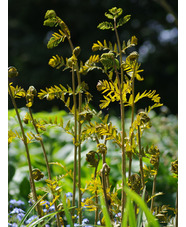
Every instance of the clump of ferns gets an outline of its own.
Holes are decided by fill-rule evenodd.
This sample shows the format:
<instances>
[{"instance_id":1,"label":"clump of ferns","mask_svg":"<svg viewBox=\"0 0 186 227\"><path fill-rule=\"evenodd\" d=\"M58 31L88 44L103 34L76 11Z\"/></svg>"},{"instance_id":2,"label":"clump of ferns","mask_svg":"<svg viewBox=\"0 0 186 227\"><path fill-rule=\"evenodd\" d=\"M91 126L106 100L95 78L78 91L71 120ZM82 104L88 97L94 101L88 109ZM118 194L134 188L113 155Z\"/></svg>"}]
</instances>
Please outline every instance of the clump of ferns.
<instances>
[{"instance_id":1,"label":"clump of ferns","mask_svg":"<svg viewBox=\"0 0 186 227\"><path fill-rule=\"evenodd\" d=\"M72 87L65 88L61 85L47 88L46 91L42 90L39 94L39 98L46 98L50 100L57 98L61 99L69 109L70 113L74 114L75 121L74 134L75 153L76 155L77 145L79 149L79 161L80 159L80 145L83 139L85 139L92 136L99 146L100 142L100 138L105 138L103 143L106 147L106 141L111 140L117 144L122 149L122 189L121 210L123 214L125 202L125 197L124 186L126 178L126 153L129 158L129 177L131 176L132 162L132 158L136 147L138 146L138 154L140 162L141 179L143 188L145 184L144 180L143 171L141 137L147 121L149 121L148 114L153 108L161 106L159 94L156 94L155 90L145 91L140 94L139 91L135 97L134 88L135 80L143 81L143 77L139 76L142 71L138 62L138 54L136 50L126 56L126 50L137 45L137 38L134 36L126 42L124 40L121 44L118 33L118 28L126 23L130 20L130 15L128 15L121 17L123 11L121 8L113 7L105 16L114 22L103 22L98 25L98 29L110 29L115 32L117 42L113 44L109 41L104 40L103 42L98 41L92 45L92 51L102 51L101 56L97 55L92 55L84 64L81 60L79 64L78 58L80 51L80 47L74 48L71 41L70 32L66 25L56 14L52 9L46 12L44 25L51 26L60 26L59 33L54 33L48 43L47 47L52 48L56 46L67 38L72 51L72 56L66 60L58 55L52 57L49 61L49 65L58 69L64 66L64 70L70 69L72 73ZM84 83L80 83L80 74L84 75L94 69L100 70L107 75L108 80L99 81L97 85L97 89L102 92L104 99L101 101L100 108L103 109L108 107L111 102L118 102L120 106L121 118L121 132L118 131L112 124L107 122L108 116L104 122L91 122L92 115L88 104L91 99L91 96L87 89L87 85ZM135 113L135 104L143 98L149 98L155 103L151 106L149 106L147 112L136 115L136 120L134 119ZM131 128L129 138L127 138L125 127L125 112L124 110L128 106L132 108L131 122ZM83 109L82 105L82 93L86 96L87 103ZM83 130L82 129L82 115L88 122ZM74 73L77 74L78 85L75 89ZM75 109L77 108L75 95L79 95L79 109ZM103 165L107 165L105 155L102 153ZM73 104L70 109L70 96L73 96ZM79 190L79 203L80 201L81 193ZM65 98L66 94L70 95L66 100ZM138 143L134 143L135 137L137 142ZM127 57L123 61L123 56ZM74 163L76 163L76 158L74 158ZM82 131L83 138L80 135ZM78 174L80 180L80 171ZM134 135L135 130L138 132ZM77 168L74 165L74 170Z\"/></svg>"},{"instance_id":2,"label":"clump of ferns","mask_svg":"<svg viewBox=\"0 0 186 227\"><path fill-rule=\"evenodd\" d=\"M121 42L118 33L118 28L127 23L130 19L130 15L122 16L123 10L114 6L105 16L114 22L102 22L97 27L102 30L109 29L115 32L116 39L116 43L113 44L109 41L104 40L103 42L98 41L92 45L92 51L101 51L101 55L91 55L85 63L79 60L80 50L80 46L74 47L71 40L71 34L69 29L63 20L59 18L53 10L48 10L45 15L44 25L51 27L59 27L58 32L54 32L47 45L49 49L56 47L67 39L72 52L71 56L65 58L56 54L49 60L48 64L52 67L57 69L70 70L72 77L72 86L55 85L45 89L41 89L38 96L41 99L45 98L50 101L56 98L61 100L65 105L74 118L73 122L70 121L64 126L62 117L58 122L58 118L38 121L32 117L31 107L37 92L32 85L26 92L20 87L9 84L9 92L13 98L25 97L27 106L29 111L26 115L24 119L25 124L31 121L36 131L36 135L32 132L28 133L26 138L22 129L23 137L16 131L9 131L9 143L14 137L18 137L24 141L29 159L29 154L27 144L33 140L38 140L44 148L40 131L45 131L48 125L56 125L62 128L73 137L74 151L74 164L73 177L71 172L66 171L67 175L70 175L73 180L73 193L72 208L75 204L76 186L78 184L78 208L79 222L81 225L82 219L82 209L84 206L95 211L95 224L97 224L98 218L103 225L104 221L98 198L102 190L106 206L111 219L119 212L123 214L126 196L124 190L124 186L128 183L132 190L140 194L145 187L146 181L153 177L153 185L151 198L146 198L147 202L151 200L151 211L156 212L157 218L160 212L164 212L164 208L158 210L154 206L154 197L162 193L155 193L156 178L159 165L159 158L160 154L158 148L154 146L143 148L141 140L143 132L151 127L150 119L148 115L151 110L157 107L161 106L159 94L154 90L135 93L135 81L143 81L144 79L140 74L143 70L138 62L138 52L132 50L137 44L137 40L136 36L132 36L127 42ZM88 90L88 85L83 81L81 81L81 75L85 75L90 71L95 69L99 70L107 76L107 79L98 82L97 86L97 90L103 94L103 99L100 104L101 109L107 108L112 102L118 102L120 108L121 122L121 127L119 130L109 122L109 115L103 116L90 108L89 102L93 99ZM110 166L109 168L106 157L108 146L107 141L112 140L121 150L121 166L122 186L112 189L109 183ZM94 172L85 189L81 189L81 143L89 139L93 139L96 143L97 150L88 152L86 158L91 167L95 168ZM51 180L49 166L45 157L49 178L47 182L47 187L53 194L53 202L61 203L55 188L61 190L58 184L61 179ZM148 98L154 103L142 112L135 115L135 104L143 98ZM131 108L131 125L128 136L125 127L125 108ZM132 173L132 161L135 155L139 160L139 173ZM81 200L82 194L88 191L92 193L92 197L88 198L83 202ZM9 71L9 77L17 76L16 70L12 67ZM126 176L127 156L128 160L129 171L128 182L126 180ZM31 166L31 163L29 163L30 174L31 178L31 186L34 182ZM143 160L148 157L150 166L143 166ZM40 173L40 177L43 176L39 169L34 172L36 176ZM59 227L62 222L59 216L57 222ZM176 170L176 163L174 163L172 169ZM117 197L121 190L121 200ZM33 189L33 197L35 194L35 202L37 197ZM43 148L44 156L46 150ZM74 215L74 208L71 214ZM130 52L127 56L126 51Z\"/></svg>"}]
</instances>

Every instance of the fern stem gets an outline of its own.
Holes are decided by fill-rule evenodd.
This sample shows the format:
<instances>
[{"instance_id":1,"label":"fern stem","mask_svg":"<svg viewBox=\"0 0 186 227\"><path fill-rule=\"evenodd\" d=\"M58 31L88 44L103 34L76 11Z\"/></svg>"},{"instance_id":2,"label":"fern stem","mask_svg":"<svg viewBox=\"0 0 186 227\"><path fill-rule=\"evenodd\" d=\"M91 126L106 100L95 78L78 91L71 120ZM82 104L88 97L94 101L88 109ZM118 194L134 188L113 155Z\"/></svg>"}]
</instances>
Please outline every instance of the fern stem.
<instances>
[{"instance_id":1,"label":"fern stem","mask_svg":"<svg viewBox=\"0 0 186 227\"><path fill-rule=\"evenodd\" d=\"M157 174L154 176L153 183L152 191L152 195L153 197L155 193L156 184L156 180ZM154 198L154 197L151 199L151 207L150 208L151 212L153 212Z\"/></svg>"},{"instance_id":2,"label":"fern stem","mask_svg":"<svg viewBox=\"0 0 186 227\"><path fill-rule=\"evenodd\" d=\"M108 168L109 168L107 164L105 163L104 162L101 172L102 180L102 184L104 196L105 202L107 209L108 213L110 213L109 210L109 205L107 195L107 191L106 193L107 189L107 185L108 187L106 179L106 175L105 171L107 170L108 173Z\"/></svg>"},{"instance_id":3,"label":"fern stem","mask_svg":"<svg viewBox=\"0 0 186 227\"><path fill-rule=\"evenodd\" d=\"M122 52L121 45L118 33L116 25L116 18L114 18L114 28L116 37L119 50L120 56L119 54L120 60L120 66L122 63ZM123 88L123 70L121 67L121 88Z\"/></svg>"},{"instance_id":4,"label":"fern stem","mask_svg":"<svg viewBox=\"0 0 186 227\"><path fill-rule=\"evenodd\" d=\"M76 188L76 183L77 167L77 107L75 91L75 80L74 71L74 67L72 67L72 82L73 96L74 112L74 164L73 181L73 193L72 206L75 206L75 202ZM73 215L74 213L74 208L73 210Z\"/></svg>"},{"instance_id":5,"label":"fern stem","mask_svg":"<svg viewBox=\"0 0 186 227\"><path fill-rule=\"evenodd\" d=\"M43 141L44 140L40 140L41 148L42 146L43 154L44 156L47 169L49 180L52 180L51 173L48 160L45 147ZM39 132L34 120L32 112L30 107L28 107L30 115L32 122L33 125L37 134L39 134ZM61 226L60 221L59 217L60 218L59 213L58 212L57 215L57 227L60 227ZM58 210L57 207L57 203L55 200L54 207L55 205L55 209L56 211ZM55 196L53 192L52 191L53 201L55 198Z\"/></svg>"},{"instance_id":6,"label":"fern stem","mask_svg":"<svg viewBox=\"0 0 186 227\"><path fill-rule=\"evenodd\" d=\"M138 124L138 139L139 153L140 167L141 176L142 186L144 189L145 185L144 181L143 166L142 157L141 142L140 131L140 127Z\"/></svg>"},{"instance_id":7,"label":"fern stem","mask_svg":"<svg viewBox=\"0 0 186 227\"><path fill-rule=\"evenodd\" d=\"M79 224L83 223L82 222L82 218L81 205L81 196L82 198L81 193L81 115L79 115L78 126L78 144L79 142L78 149L78 183L79 197L78 201L79 215ZM81 113L82 103L82 96L80 92L79 94L79 113ZM78 77L78 83L80 87L81 82L79 73L77 73Z\"/></svg>"},{"instance_id":8,"label":"fern stem","mask_svg":"<svg viewBox=\"0 0 186 227\"><path fill-rule=\"evenodd\" d=\"M15 100L13 96L11 88L9 82L8 84L8 89L13 105L16 112L16 113L19 123L23 137L23 142L25 147L27 158L28 165L29 169L29 174L30 184L34 199L35 202L37 202L37 197L35 185L34 180L32 174L32 169L30 155L27 142L27 138L26 138L24 130L19 113ZM36 207L39 217L43 216L41 214L41 211L38 203Z\"/></svg>"},{"instance_id":9,"label":"fern stem","mask_svg":"<svg viewBox=\"0 0 186 227\"><path fill-rule=\"evenodd\" d=\"M135 91L134 87L135 89L134 85L135 79L135 73L136 71L137 59L134 66L132 81L132 106L131 121L131 128L134 121L134 114L135 106L134 99ZM129 155L129 179L131 175L132 163L132 152L133 154L132 150ZM133 133L132 131L131 140L131 147L132 149L133 141Z\"/></svg>"},{"instance_id":10,"label":"fern stem","mask_svg":"<svg viewBox=\"0 0 186 227\"><path fill-rule=\"evenodd\" d=\"M98 188L96 188L95 193L95 200L96 204L95 217L95 225L97 225L98 219ZM100 158L99 154L96 152L96 153L98 157L98 162L96 167L95 168L94 179L96 179L97 173L97 169L99 164ZM98 143L99 145L99 142Z\"/></svg>"},{"instance_id":11,"label":"fern stem","mask_svg":"<svg viewBox=\"0 0 186 227\"><path fill-rule=\"evenodd\" d=\"M121 124L122 134L121 141L122 157L122 186L121 203L122 212L123 214L125 203L125 193L124 189L126 176L126 153L124 143L125 133L124 116L124 107L123 103L122 90L120 82L120 80L117 69L116 70L116 65L115 67L115 71L118 82L119 89L120 93L120 108L121 120Z\"/></svg>"},{"instance_id":12,"label":"fern stem","mask_svg":"<svg viewBox=\"0 0 186 227\"><path fill-rule=\"evenodd\" d=\"M81 203L81 170L81 115L79 115L78 118L78 131L77 135L78 141L78 193L79 191L78 198L78 208L79 224L83 223L82 222L82 218ZM81 84L81 78L80 76L78 63L76 63L75 68L76 66L76 71L78 83L78 86L82 85ZM82 110L82 95L79 91L79 98L78 96L79 104L78 108L79 114L80 114ZM70 38L70 37L67 36L69 44L71 48L71 49L73 53L74 48L73 44Z\"/></svg>"},{"instance_id":13,"label":"fern stem","mask_svg":"<svg viewBox=\"0 0 186 227\"><path fill-rule=\"evenodd\" d=\"M125 201L126 201L124 188L125 184L126 174L126 153L124 144L125 132L125 127L124 112L123 95L122 97L123 83L124 83L123 78L123 70L121 67L121 83L119 77L117 70L115 65L116 78L117 77L119 89L120 91L120 108L121 122L122 136L121 140L122 158L122 186L121 203L121 213L123 214L124 209L125 205ZM122 52L121 45L117 29L116 24L116 18L114 18L114 28L116 37L119 50L120 56L119 54L120 60L120 66L122 63Z\"/></svg>"}]
</instances>

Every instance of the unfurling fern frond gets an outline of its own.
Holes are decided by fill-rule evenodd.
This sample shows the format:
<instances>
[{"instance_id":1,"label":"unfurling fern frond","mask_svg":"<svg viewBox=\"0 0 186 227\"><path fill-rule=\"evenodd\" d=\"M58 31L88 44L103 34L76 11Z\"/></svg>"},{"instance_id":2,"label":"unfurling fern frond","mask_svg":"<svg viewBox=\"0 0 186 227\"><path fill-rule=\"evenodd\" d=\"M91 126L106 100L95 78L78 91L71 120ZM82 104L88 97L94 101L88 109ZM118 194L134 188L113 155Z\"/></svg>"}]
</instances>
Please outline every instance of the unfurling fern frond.
<instances>
[{"instance_id":1,"label":"unfurling fern frond","mask_svg":"<svg viewBox=\"0 0 186 227\"><path fill-rule=\"evenodd\" d=\"M116 81L114 82L110 82L109 80L109 82L106 80L102 80L104 81L99 81L97 85L97 89L98 91L102 91L102 93L104 93L108 92L107 95L104 95L104 100L101 100L100 108L103 109L107 107L110 103L110 102L119 101L120 99L120 95L118 87Z\"/></svg>"},{"instance_id":2,"label":"unfurling fern frond","mask_svg":"<svg viewBox=\"0 0 186 227\"><path fill-rule=\"evenodd\" d=\"M138 53L135 51L133 52L127 57L125 62L123 61L122 65L121 65L123 69L126 73L128 76L132 78L133 77L137 79L139 81L143 81L144 79L139 73L143 72L144 71L143 69L139 69L141 65L137 63Z\"/></svg>"},{"instance_id":3,"label":"unfurling fern frond","mask_svg":"<svg viewBox=\"0 0 186 227\"><path fill-rule=\"evenodd\" d=\"M115 69L116 66L117 70L120 66L119 67L119 62L117 58L116 59L114 53L110 52L107 53L103 53L101 56L100 61L104 67L104 68L107 72L108 69Z\"/></svg>"},{"instance_id":4,"label":"unfurling fern frond","mask_svg":"<svg viewBox=\"0 0 186 227\"><path fill-rule=\"evenodd\" d=\"M60 69L63 65L64 67L65 62L64 64L64 60L62 56L60 58L57 54L56 56L52 56L52 58L50 59L48 64L52 67L58 69Z\"/></svg>"},{"instance_id":5,"label":"unfurling fern frond","mask_svg":"<svg viewBox=\"0 0 186 227\"><path fill-rule=\"evenodd\" d=\"M106 140L113 140L113 143L115 143L121 147L121 133L118 132L116 127L112 125L111 121L110 123L103 125L105 124L100 124L100 125L97 129L98 133L103 136L106 136Z\"/></svg>"},{"instance_id":6,"label":"unfurling fern frond","mask_svg":"<svg viewBox=\"0 0 186 227\"><path fill-rule=\"evenodd\" d=\"M67 90L65 87L60 84L61 85L57 86L56 85L49 87L51 88L46 88L46 90L41 90L43 89L39 90L42 91L38 93L38 97L41 99L44 99L45 98L50 101L54 99L55 98L59 99L64 102L65 105L69 110L71 112L74 110L70 108L70 98L73 93L72 89L69 85ZM68 94L69 96L66 100L65 95L66 95Z\"/></svg>"},{"instance_id":7,"label":"unfurling fern frond","mask_svg":"<svg viewBox=\"0 0 186 227\"><path fill-rule=\"evenodd\" d=\"M120 18L118 22L116 27L118 28L118 27L122 26L130 20L131 16L132 15L127 15L122 18Z\"/></svg>"},{"instance_id":8,"label":"unfurling fern frond","mask_svg":"<svg viewBox=\"0 0 186 227\"><path fill-rule=\"evenodd\" d=\"M50 39L47 44L47 48L50 49L51 49L57 46L62 42L64 42L65 38L66 38L66 34L59 29L59 33L53 33L51 38Z\"/></svg>"},{"instance_id":9,"label":"unfurling fern frond","mask_svg":"<svg viewBox=\"0 0 186 227\"><path fill-rule=\"evenodd\" d=\"M154 108L157 107L164 105L160 103L160 99L159 94L155 94L156 92L156 90L151 91L151 90L147 92L146 89L141 95L138 91L138 93L135 98L134 101L134 103L137 103L140 99L144 98L148 98L152 100L152 101L156 103L151 107L149 105L149 109L148 112ZM128 100L125 105L126 106L132 106L133 104L133 98L132 94L131 94Z\"/></svg>"},{"instance_id":10,"label":"unfurling fern frond","mask_svg":"<svg viewBox=\"0 0 186 227\"><path fill-rule=\"evenodd\" d=\"M95 64L99 63L100 59L99 55L91 55L89 59L86 61L84 65L83 64L81 61L80 70L79 72L83 74L86 74L90 71L96 69L101 69L101 70L103 69Z\"/></svg>"},{"instance_id":11,"label":"unfurling fern frond","mask_svg":"<svg viewBox=\"0 0 186 227\"><path fill-rule=\"evenodd\" d=\"M97 89L98 91L102 91L102 94L107 92L107 94L103 96L104 98L104 100L101 100L100 108L102 109L107 107L110 103L111 102L120 101L120 91L118 87L117 79L116 78L114 82L105 80L103 81L99 81L97 85ZM122 95L122 99L124 104L127 101L126 96L131 93L131 87L129 79L127 82L123 84Z\"/></svg>"},{"instance_id":12,"label":"unfurling fern frond","mask_svg":"<svg viewBox=\"0 0 186 227\"><path fill-rule=\"evenodd\" d=\"M122 51L125 55L125 50L136 45L137 45L137 41L138 41L136 37L137 36L132 36L131 39L128 40L126 45L125 41L123 41L122 47Z\"/></svg>"},{"instance_id":13,"label":"unfurling fern frond","mask_svg":"<svg viewBox=\"0 0 186 227\"><path fill-rule=\"evenodd\" d=\"M66 36L70 37L70 32L67 26L63 20L57 16L54 10L47 10L46 15L45 13L45 18L46 20L44 22L44 26L46 26L53 27L58 25L59 26L60 26L62 31L65 35Z\"/></svg>"},{"instance_id":14,"label":"unfurling fern frond","mask_svg":"<svg viewBox=\"0 0 186 227\"><path fill-rule=\"evenodd\" d=\"M47 10L46 14L45 15L45 20L43 24L45 26L53 27L57 24L57 20L55 11L53 10Z\"/></svg>"},{"instance_id":15,"label":"unfurling fern frond","mask_svg":"<svg viewBox=\"0 0 186 227\"><path fill-rule=\"evenodd\" d=\"M12 143L12 140L15 138L21 138L22 140L22 138L17 131L13 132L14 131L10 130L8 132L8 144Z\"/></svg>"},{"instance_id":16,"label":"unfurling fern frond","mask_svg":"<svg viewBox=\"0 0 186 227\"><path fill-rule=\"evenodd\" d=\"M106 21L101 23L96 27L102 30L106 30L110 29L114 30L114 25L110 22L108 22Z\"/></svg>"},{"instance_id":17,"label":"unfurling fern frond","mask_svg":"<svg viewBox=\"0 0 186 227\"><path fill-rule=\"evenodd\" d=\"M118 48L116 42L113 46L112 44L109 40L108 45L105 39L102 44L100 41L97 41L97 43L93 43L92 50L94 51L101 50L105 51L106 50L110 50L108 51L113 52L117 55L118 55L119 51L118 53Z\"/></svg>"},{"instance_id":18,"label":"unfurling fern frond","mask_svg":"<svg viewBox=\"0 0 186 227\"><path fill-rule=\"evenodd\" d=\"M17 85L16 87L12 86L12 83L10 83L10 88L12 92L12 94L14 98L19 98L27 96L26 95L26 91L22 88Z\"/></svg>"},{"instance_id":19,"label":"unfurling fern frond","mask_svg":"<svg viewBox=\"0 0 186 227\"><path fill-rule=\"evenodd\" d=\"M149 113L152 109L163 106L163 104L161 103L156 103L153 105L148 107L148 111Z\"/></svg>"},{"instance_id":20,"label":"unfurling fern frond","mask_svg":"<svg viewBox=\"0 0 186 227\"><path fill-rule=\"evenodd\" d=\"M155 94L156 92L156 90L151 91L150 89L147 93L146 89L142 94L138 93L135 98L134 102L136 103L137 102L141 99L146 97L151 99L153 101L157 103L161 102L160 101L160 99L159 94Z\"/></svg>"}]
</instances>

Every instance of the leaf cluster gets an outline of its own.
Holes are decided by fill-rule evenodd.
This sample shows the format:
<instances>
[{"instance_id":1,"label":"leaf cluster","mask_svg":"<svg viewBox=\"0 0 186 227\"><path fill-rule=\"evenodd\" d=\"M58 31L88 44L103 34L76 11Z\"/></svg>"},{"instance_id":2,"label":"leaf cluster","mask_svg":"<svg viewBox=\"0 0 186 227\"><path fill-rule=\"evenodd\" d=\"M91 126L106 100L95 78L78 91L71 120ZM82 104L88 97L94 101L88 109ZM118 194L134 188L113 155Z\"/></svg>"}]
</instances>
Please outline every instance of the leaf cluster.
<instances>
[{"instance_id":1,"label":"leaf cluster","mask_svg":"<svg viewBox=\"0 0 186 227\"><path fill-rule=\"evenodd\" d=\"M109 13L105 13L105 15L107 18L115 21L116 19L122 15L123 11L121 8L114 7L111 9L109 9ZM104 30L109 29L114 30L114 26L113 23L107 21L100 23L98 26L99 29ZM116 25L116 29L117 28L124 25L126 23L130 20L131 16L132 15L127 15L125 16L120 18Z\"/></svg>"}]
</instances>

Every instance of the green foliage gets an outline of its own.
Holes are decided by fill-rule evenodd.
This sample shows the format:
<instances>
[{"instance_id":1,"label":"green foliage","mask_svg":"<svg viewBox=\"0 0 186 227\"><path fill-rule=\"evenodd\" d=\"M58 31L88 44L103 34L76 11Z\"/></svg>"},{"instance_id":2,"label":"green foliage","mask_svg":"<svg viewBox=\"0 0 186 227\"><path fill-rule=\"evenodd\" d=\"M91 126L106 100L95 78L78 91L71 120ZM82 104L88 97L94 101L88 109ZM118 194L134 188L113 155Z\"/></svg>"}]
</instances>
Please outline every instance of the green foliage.
<instances>
[{"instance_id":1,"label":"green foliage","mask_svg":"<svg viewBox=\"0 0 186 227\"><path fill-rule=\"evenodd\" d=\"M114 7L108 11L111 13L105 13L105 15L108 19L115 20L123 13L123 10L120 8ZM98 28L102 30L109 29L114 30L114 25L110 22L103 22L98 25ZM131 15L127 15L122 18L120 18L116 26L117 28L124 25L126 23L130 20Z\"/></svg>"},{"instance_id":2,"label":"green foliage","mask_svg":"<svg viewBox=\"0 0 186 227\"><path fill-rule=\"evenodd\" d=\"M63 31L59 29L59 33L53 33L52 36L48 42L47 47L49 49L51 49L58 46L62 41L63 43L66 37L65 33L61 32Z\"/></svg>"},{"instance_id":3,"label":"green foliage","mask_svg":"<svg viewBox=\"0 0 186 227\"><path fill-rule=\"evenodd\" d=\"M98 28L102 30L111 29L113 30L114 27L112 23L110 22L103 22L99 24L98 27Z\"/></svg>"},{"instance_id":4,"label":"green foliage","mask_svg":"<svg viewBox=\"0 0 186 227\"><path fill-rule=\"evenodd\" d=\"M97 43L94 43L92 47L92 51L104 50L102 51L109 50L111 52L115 53L116 55L120 52L118 52L118 48L116 42L113 46L112 44L109 40L108 44L106 40L104 40L102 44L100 41L97 41Z\"/></svg>"},{"instance_id":5,"label":"green foliage","mask_svg":"<svg viewBox=\"0 0 186 227\"><path fill-rule=\"evenodd\" d=\"M26 93L24 89L18 86L18 85L15 87L12 86L12 83L10 83L10 87L14 98L18 98L25 97Z\"/></svg>"},{"instance_id":6,"label":"green foliage","mask_svg":"<svg viewBox=\"0 0 186 227\"><path fill-rule=\"evenodd\" d=\"M100 59L99 55L91 55L93 56L89 56L91 57L86 61L84 65L83 66L83 62L81 62L80 69L80 71L79 72L83 74L83 75L88 73L90 71L96 69L101 69L101 67L99 67L95 64L98 63L99 63Z\"/></svg>"},{"instance_id":7,"label":"green foliage","mask_svg":"<svg viewBox=\"0 0 186 227\"><path fill-rule=\"evenodd\" d=\"M54 38L59 39L59 36L64 37L65 39L66 35L69 39L70 35L70 32L67 26L64 22L63 20L62 20L58 17L57 16L54 10L48 10L45 15L45 19L46 19L44 22L44 26L54 27L55 25L55 27L60 26L61 30L59 30L60 34L55 33ZM48 48L52 48L54 47L50 47ZM57 46L59 44L58 42ZM57 34L57 36L55 35Z\"/></svg>"}]
</instances>

